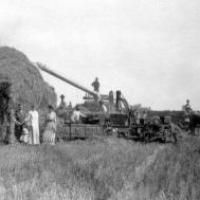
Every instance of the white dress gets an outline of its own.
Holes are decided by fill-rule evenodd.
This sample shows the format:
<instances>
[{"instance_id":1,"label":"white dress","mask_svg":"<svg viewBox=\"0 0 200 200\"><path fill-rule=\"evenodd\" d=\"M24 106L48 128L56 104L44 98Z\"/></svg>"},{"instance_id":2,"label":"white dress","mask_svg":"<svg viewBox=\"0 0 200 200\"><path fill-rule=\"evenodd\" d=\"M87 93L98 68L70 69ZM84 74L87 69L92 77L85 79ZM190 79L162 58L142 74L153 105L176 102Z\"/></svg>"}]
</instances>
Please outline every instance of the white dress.
<instances>
[{"instance_id":1,"label":"white dress","mask_svg":"<svg viewBox=\"0 0 200 200\"><path fill-rule=\"evenodd\" d=\"M45 130L43 134L43 142L45 143L54 145L55 144L56 128L56 114L55 112L51 112L47 114L46 125Z\"/></svg>"},{"instance_id":2,"label":"white dress","mask_svg":"<svg viewBox=\"0 0 200 200\"><path fill-rule=\"evenodd\" d=\"M29 110L28 117L29 125L31 130L30 130L32 138L31 144L40 144L39 128L39 115L37 111L35 110L33 111L32 109L30 112Z\"/></svg>"}]
</instances>

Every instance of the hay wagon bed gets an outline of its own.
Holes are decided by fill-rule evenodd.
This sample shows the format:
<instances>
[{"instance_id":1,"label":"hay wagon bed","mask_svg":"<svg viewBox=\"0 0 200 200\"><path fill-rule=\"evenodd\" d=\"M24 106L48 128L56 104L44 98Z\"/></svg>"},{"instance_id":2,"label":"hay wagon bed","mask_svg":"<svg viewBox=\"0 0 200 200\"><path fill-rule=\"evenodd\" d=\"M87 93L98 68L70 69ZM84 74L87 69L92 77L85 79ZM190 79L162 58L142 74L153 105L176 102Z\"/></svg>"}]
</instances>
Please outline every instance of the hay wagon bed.
<instances>
[{"instance_id":1,"label":"hay wagon bed","mask_svg":"<svg viewBox=\"0 0 200 200\"><path fill-rule=\"evenodd\" d=\"M79 138L92 138L96 136L104 136L105 134L104 130L104 126L99 125L87 124L66 124L65 123L64 128L66 139L70 139L68 140Z\"/></svg>"}]
</instances>

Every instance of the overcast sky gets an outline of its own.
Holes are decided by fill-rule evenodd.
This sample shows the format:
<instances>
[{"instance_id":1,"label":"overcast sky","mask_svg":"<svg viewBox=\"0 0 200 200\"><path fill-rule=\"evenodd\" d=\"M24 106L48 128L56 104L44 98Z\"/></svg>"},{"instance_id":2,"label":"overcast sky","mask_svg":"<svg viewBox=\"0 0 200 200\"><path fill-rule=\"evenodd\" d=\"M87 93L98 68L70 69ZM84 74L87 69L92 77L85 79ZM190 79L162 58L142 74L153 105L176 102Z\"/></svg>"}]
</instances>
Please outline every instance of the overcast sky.
<instances>
[{"instance_id":1,"label":"overcast sky","mask_svg":"<svg viewBox=\"0 0 200 200\"><path fill-rule=\"evenodd\" d=\"M0 0L0 45L6 45L14 47L22 51L33 61L38 61L61 73L85 86L91 87L90 84L97 75L101 83L101 93L107 93L110 89L115 90L120 89L130 104L140 103L145 106L150 106L154 109L179 109L188 97L190 99L193 107L200 110L200 0L194 0L78 0ZM45 80L49 81L59 94L64 93L67 101L80 102L84 93L62 82L43 73Z\"/></svg>"}]
</instances>

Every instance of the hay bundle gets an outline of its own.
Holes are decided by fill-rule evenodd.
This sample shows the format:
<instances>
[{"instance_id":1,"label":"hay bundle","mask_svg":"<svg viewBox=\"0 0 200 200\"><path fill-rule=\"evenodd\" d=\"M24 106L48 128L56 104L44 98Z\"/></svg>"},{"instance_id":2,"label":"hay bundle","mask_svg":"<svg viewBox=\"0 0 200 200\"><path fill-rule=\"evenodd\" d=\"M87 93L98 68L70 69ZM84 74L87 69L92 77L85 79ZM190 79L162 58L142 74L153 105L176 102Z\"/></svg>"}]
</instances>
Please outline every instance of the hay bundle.
<instances>
[{"instance_id":1,"label":"hay bundle","mask_svg":"<svg viewBox=\"0 0 200 200\"><path fill-rule=\"evenodd\" d=\"M21 103L26 108L30 108L31 105L34 105L41 109L45 107L49 104L56 105L56 95L53 88L48 85L43 79L40 73L36 67L32 64L26 56L22 53L13 48L7 47L0 47L0 83L7 81L11 82L11 86L12 96L15 104Z\"/></svg>"}]
</instances>

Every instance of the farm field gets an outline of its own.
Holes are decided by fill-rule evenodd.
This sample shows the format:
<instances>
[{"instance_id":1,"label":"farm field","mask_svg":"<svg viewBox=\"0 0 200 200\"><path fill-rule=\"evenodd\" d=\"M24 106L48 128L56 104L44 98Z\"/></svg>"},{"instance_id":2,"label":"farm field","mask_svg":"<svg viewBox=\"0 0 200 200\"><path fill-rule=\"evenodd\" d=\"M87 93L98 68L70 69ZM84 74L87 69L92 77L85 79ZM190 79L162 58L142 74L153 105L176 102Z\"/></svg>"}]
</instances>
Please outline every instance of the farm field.
<instances>
[{"instance_id":1,"label":"farm field","mask_svg":"<svg viewBox=\"0 0 200 200\"><path fill-rule=\"evenodd\" d=\"M0 146L0 200L7 200L67 200L141 200L195 200L200 199L200 140L196 137L189 137L184 139L176 145L172 144L164 144L154 143L144 144L127 140L110 137L91 140L78 140L65 143L59 143L54 146L45 145L35 146L13 145L15 146Z\"/></svg>"}]
</instances>

